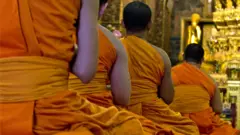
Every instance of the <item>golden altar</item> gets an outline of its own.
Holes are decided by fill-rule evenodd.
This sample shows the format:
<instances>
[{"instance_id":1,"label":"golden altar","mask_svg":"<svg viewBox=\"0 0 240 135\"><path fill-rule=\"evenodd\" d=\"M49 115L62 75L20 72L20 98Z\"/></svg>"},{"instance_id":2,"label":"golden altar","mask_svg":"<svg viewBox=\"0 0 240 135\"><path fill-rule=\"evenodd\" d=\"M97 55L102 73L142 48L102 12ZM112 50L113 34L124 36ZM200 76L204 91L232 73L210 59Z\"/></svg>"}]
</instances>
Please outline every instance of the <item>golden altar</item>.
<instances>
[{"instance_id":1,"label":"golden altar","mask_svg":"<svg viewBox=\"0 0 240 135\"><path fill-rule=\"evenodd\" d=\"M181 23L181 46L179 55L179 59L182 60L182 56L185 48L190 41L196 42L203 46L204 50L205 50L204 61L202 68L208 72L216 81L222 93L221 94L224 109L231 111L225 112L222 116L226 118L227 113L230 113L231 117L231 121L234 126L240 129L240 0L215 0L215 12L213 12L213 18L211 19L201 18L195 25L192 21L195 19L191 18L182 18ZM197 36L197 32L198 31L192 32L188 27L200 27L201 36ZM193 38L199 38L199 40L193 40L189 39L195 34L196 36Z\"/></svg>"}]
</instances>

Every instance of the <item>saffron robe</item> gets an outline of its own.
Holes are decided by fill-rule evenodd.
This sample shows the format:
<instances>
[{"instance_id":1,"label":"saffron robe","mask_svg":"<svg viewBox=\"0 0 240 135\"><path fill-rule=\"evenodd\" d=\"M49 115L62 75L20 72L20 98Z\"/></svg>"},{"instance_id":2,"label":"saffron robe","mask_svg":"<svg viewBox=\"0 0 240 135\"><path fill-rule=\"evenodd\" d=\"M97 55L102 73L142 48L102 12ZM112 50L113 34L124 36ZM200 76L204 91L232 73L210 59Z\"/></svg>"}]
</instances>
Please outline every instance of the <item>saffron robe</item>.
<instances>
[{"instance_id":1,"label":"saffron robe","mask_svg":"<svg viewBox=\"0 0 240 135\"><path fill-rule=\"evenodd\" d=\"M199 134L196 124L191 120L180 115L180 113L177 113L170 109L168 105L160 98L158 96L158 88L161 84L161 81L164 76L164 63L159 52L148 43L144 40L135 36L128 36L124 38L123 37L122 41L127 51L129 59L129 70L131 78L132 90L130 103L127 109L137 114L142 115L147 118L159 124L164 127L172 130L176 134L192 135Z\"/></svg>"},{"instance_id":2,"label":"saffron robe","mask_svg":"<svg viewBox=\"0 0 240 135\"><path fill-rule=\"evenodd\" d=\"M69 89L75 91L76 91L87 99L91 102L104 107L109 107L114 106L113 99L112 95L110 90L107 89L107 85L110 84L110 79L111 69L113 66L117 57L117 55L116 50L112 44L104 34L103 32L99 31L99 58L97 72L93 80L88 84L83 84L78 77L77 78L74 74L70 74L69 79ZM131 113L133 116L139 119L143 127L144 132L151 134L167 135L171 135L172 131L168 129L165 129L159 125L141 116ZM117 107L121 110L125 110L119 106Z\"/></svg>"},{"instance_id":3,"label":"saffron robe","mask_svg":"<svg viewBox=\"0 0 240 135\"><path fill-rule=\"evenodd\" d=\"M193 120L198 126L199 130L201 134L214 135L232 135L237 134L237 130L232 128L228 123L220 119L218 115L214 113L212 108L210 105L210 101L215 93L216 86L213 80L205 73L196 67L185 62L172 68L172 78L174 83L175 89L175 95L174 100L170 106L174 110L179 112L183 115Z\"/></svg>"},{"instance_id":4,"label":"saffron robe","mask_svg":"<svg viewBox=\"0 0 240 135\"><path fill-rule=\"evenodd\" d=\"M24 135L51 135L55 134L60 135L73 135L77 134L86 135L90 135L94 134L101 135L109 135L113 134L120 135L124 134L135 135L140 135L144 134L140 121L125 111L118 111L117 107L104 108L91 103L87 100L75 92L68 90L68 78L69 72L68 68L69 62L72 58L74 51L72 36L76 31L74 25L79 15L80 7L80 0L63 0L59 1L53 0L0 0L0 14L3 19L0 22L0 46L1 50L0 57L0 76L1 80L0 85L0 134L7 135L15 135L19 134Z\"/></svg>"}]
</instances>

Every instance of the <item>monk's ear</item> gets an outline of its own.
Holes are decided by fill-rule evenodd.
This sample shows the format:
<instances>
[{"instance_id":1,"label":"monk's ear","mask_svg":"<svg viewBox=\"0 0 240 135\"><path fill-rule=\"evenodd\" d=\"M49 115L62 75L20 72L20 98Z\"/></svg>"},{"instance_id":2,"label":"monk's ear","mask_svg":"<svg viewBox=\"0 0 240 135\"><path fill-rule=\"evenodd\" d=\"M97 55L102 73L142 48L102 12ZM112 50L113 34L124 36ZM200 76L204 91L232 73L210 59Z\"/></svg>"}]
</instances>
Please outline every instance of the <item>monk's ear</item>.
<instances>
[{"instance_id":1,"label":"monk's ear","mask_svg":"<svg viewBox=\"0 0 240 135\"><path fill-rule=\"evenodd\" d=\"M152 21L150 21L147 26L147 30L151 30L150 29L152 25Z\"/></svg>"},{"instance_id":2,"label":"monk's ear","mask_svg":"<svg viewBox=\"0 0 240 135\"><path fill-rule=\"evenodd\" d=\"M124 20L122 18L121 25L124 29L125 27Z\"/></svg>"},{"instance_id":3,"label":"monk's ear","mask_svg":"<svg viewBox=\"0 0 240 135\"><path fill-rule=\"evenodd\" d=\"M201 65L203 63L204 59L203 57L201 60Z\"/></svg>"}]
</instances>

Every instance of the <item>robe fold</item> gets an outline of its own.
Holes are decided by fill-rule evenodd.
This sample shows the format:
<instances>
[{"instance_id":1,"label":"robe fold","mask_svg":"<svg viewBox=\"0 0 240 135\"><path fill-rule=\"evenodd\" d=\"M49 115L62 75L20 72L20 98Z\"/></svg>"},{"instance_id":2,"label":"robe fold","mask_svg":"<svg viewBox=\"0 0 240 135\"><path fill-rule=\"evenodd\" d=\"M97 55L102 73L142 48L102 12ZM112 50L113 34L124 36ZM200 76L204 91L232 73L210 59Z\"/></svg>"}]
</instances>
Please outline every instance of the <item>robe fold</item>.
<instances>
[{"instance_id":1,"label":"robe fold","mask_svg":"<svg viewBox=\"0 0 240 135\"><path fill-rule=\"evenodd\" d=\"M75 92L68 90L69 62L72 58L74 51L74 43L72 36L76 31L74 25L79 15L80 5L80 0L63 0L59 1L53 0L0 0L0 15L4 18L0 22L0 46L1 50L0 57L0 125L0 134L3 135L68 135L112 135L139 135L148 134L143 131L142 126L138 119L133 116L126 111L120 111L115 107L104 108L90 102Z\"/></svg>"},{"instance_id":2,"label":"robe fold","mask_svg":"<svg viewBox=\"0 0 240 135\"><path fill-rule=\"evenodd\" d=\"M198 125L199 130L201 134L214 135L233 135L237 134L237 130L232 128L228 123L220 119L218 115L214 113L212 107L210 106L210 102L213 97L216 87L214 81L205 73L199 69L190 64L184 61L184 63L176 66L172 68L172 78L174 83L175 89L175 95L173 103L170 105L171 109L172 109L191 119Z\"/></svg>"},{"instance_id":3,"label":"robe fold","mask_svg":"<svg viewBox=\"0 0 240 135\"><path fill-rule=\"evenodd\" d=\"M131 78L132 90L131 99L130 103L127 107L127 109L137 114L142 115L147 118L155 122L164 127L172 130L176 134L193 135L199 135L198 129L195 123L191 120L180 115L182 114L173 111L169 107L162 99L158 97L158 88L161 84L161 81L164 76L164 63L160 55L157 50L152 47L148 42L135 36L128 36L124 38L123 37L122 41L127 51L129 59L129 70Z\"/></svg>"},{"instance_id":4,"label":"robe fold","mask_svg":"<svg viewBox=\"0 0 240 135\"><path fill-rule=\"evenodd\" d=\"M109 84L110 80L111 69L114 65L117 55L116 50L112 44L107 38L104 34L103 32L99 31L99 58L97 72L93 80L88 84L83 84L74 74L70 74L69 79L69 89L75 91L76 91L91 102L104 107L109 107L114 106L113 99L112 95L110 90L107 90L107 84ZM129 112L132 116L136 117L141 123L143 127L144 132L149 134L170 135L173 133L170 129L166 128L165 129L159 125L143 117L130 112ZM119 110L124 110L124 109L118 106Z\"/></svg>"}]
</instances>

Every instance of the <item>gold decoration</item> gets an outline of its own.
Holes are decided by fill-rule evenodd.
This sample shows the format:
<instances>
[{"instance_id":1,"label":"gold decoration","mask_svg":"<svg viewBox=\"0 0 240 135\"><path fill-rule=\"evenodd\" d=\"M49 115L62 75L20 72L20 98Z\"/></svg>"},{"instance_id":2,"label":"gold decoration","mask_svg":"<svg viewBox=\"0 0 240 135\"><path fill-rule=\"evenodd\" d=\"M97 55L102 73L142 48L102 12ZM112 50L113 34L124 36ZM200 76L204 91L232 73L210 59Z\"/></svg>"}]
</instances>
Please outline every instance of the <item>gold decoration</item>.
<instances>
[{"instance_id":1,"label":"gold decoration","mask_svg":"<svg viewBox=\"0 0 240 135\"><path fill-rule=\"evenodd\" d=\"M147 33L146 38L149 42L156 46L157 46L163 49L168 53L170 52L170 17L170 13L168 12L167 5L167 0L155 0L155 9L153 12L154 14L153 19L152 26L149 32Z\"/></svg>"},{"instance_id":2,"label":"gold decoration","mask_svg":"<svg viewBox=\"0 0 240 135\"><path fill-rule=\"evenodd\" d=\"M237 8L240 8L240 0L236 0L236 4Z\"/></svg>"},{"instance_id":3,"label":"gold decoration","mask_svg":"<svg viewBox=\"0 0 240 135\"><path fill-rule=\"evenodd\" d=\"M227 0L226 4L226 8L230 9L234 8L233 5L233 4L232 0Z\"/></svg>"},{"instance_id":4,"label":"gold decoration","mask_svg":"<svg viewBox=\"0 0 240 135\"><path fill-rule=\"evenodd\" d=\"M200 42L201 38L201 29L199 25L198 24L200 20L200 15L195 13L196 14L192 14L192 16L191 21L192 25L188 27L188 39L187 44L191 44L193 43L198 44Z\"/></svg>"},{"instance_id":5,"label":"gold decoration","mask_svg":"<svg viewBox=\"0 0 240 135\"><path fill-rule=\"evenodd\" d=\"M101 19L101 24L106 27L109 25L111 25L111 27L116 27L114 28L118 29L120 28L121 20L120 20L122 12L121 14L120 10L121 12L121 0L111 0L108 5L108 7L107 7L105 12L104 13L104 14Z\"/></svg>"},{"instance_id":6,"label":"gold decoration","mask_svg":"<svg viewBox=\"0 0 240 135\"><path fill-rule=\"evenodd\" d=\"M215 7L216 10L220 10L224 8L223 7L220 1L221 0L216 0L215 4L216 2Z\"/></svg>"}]
</instances>

